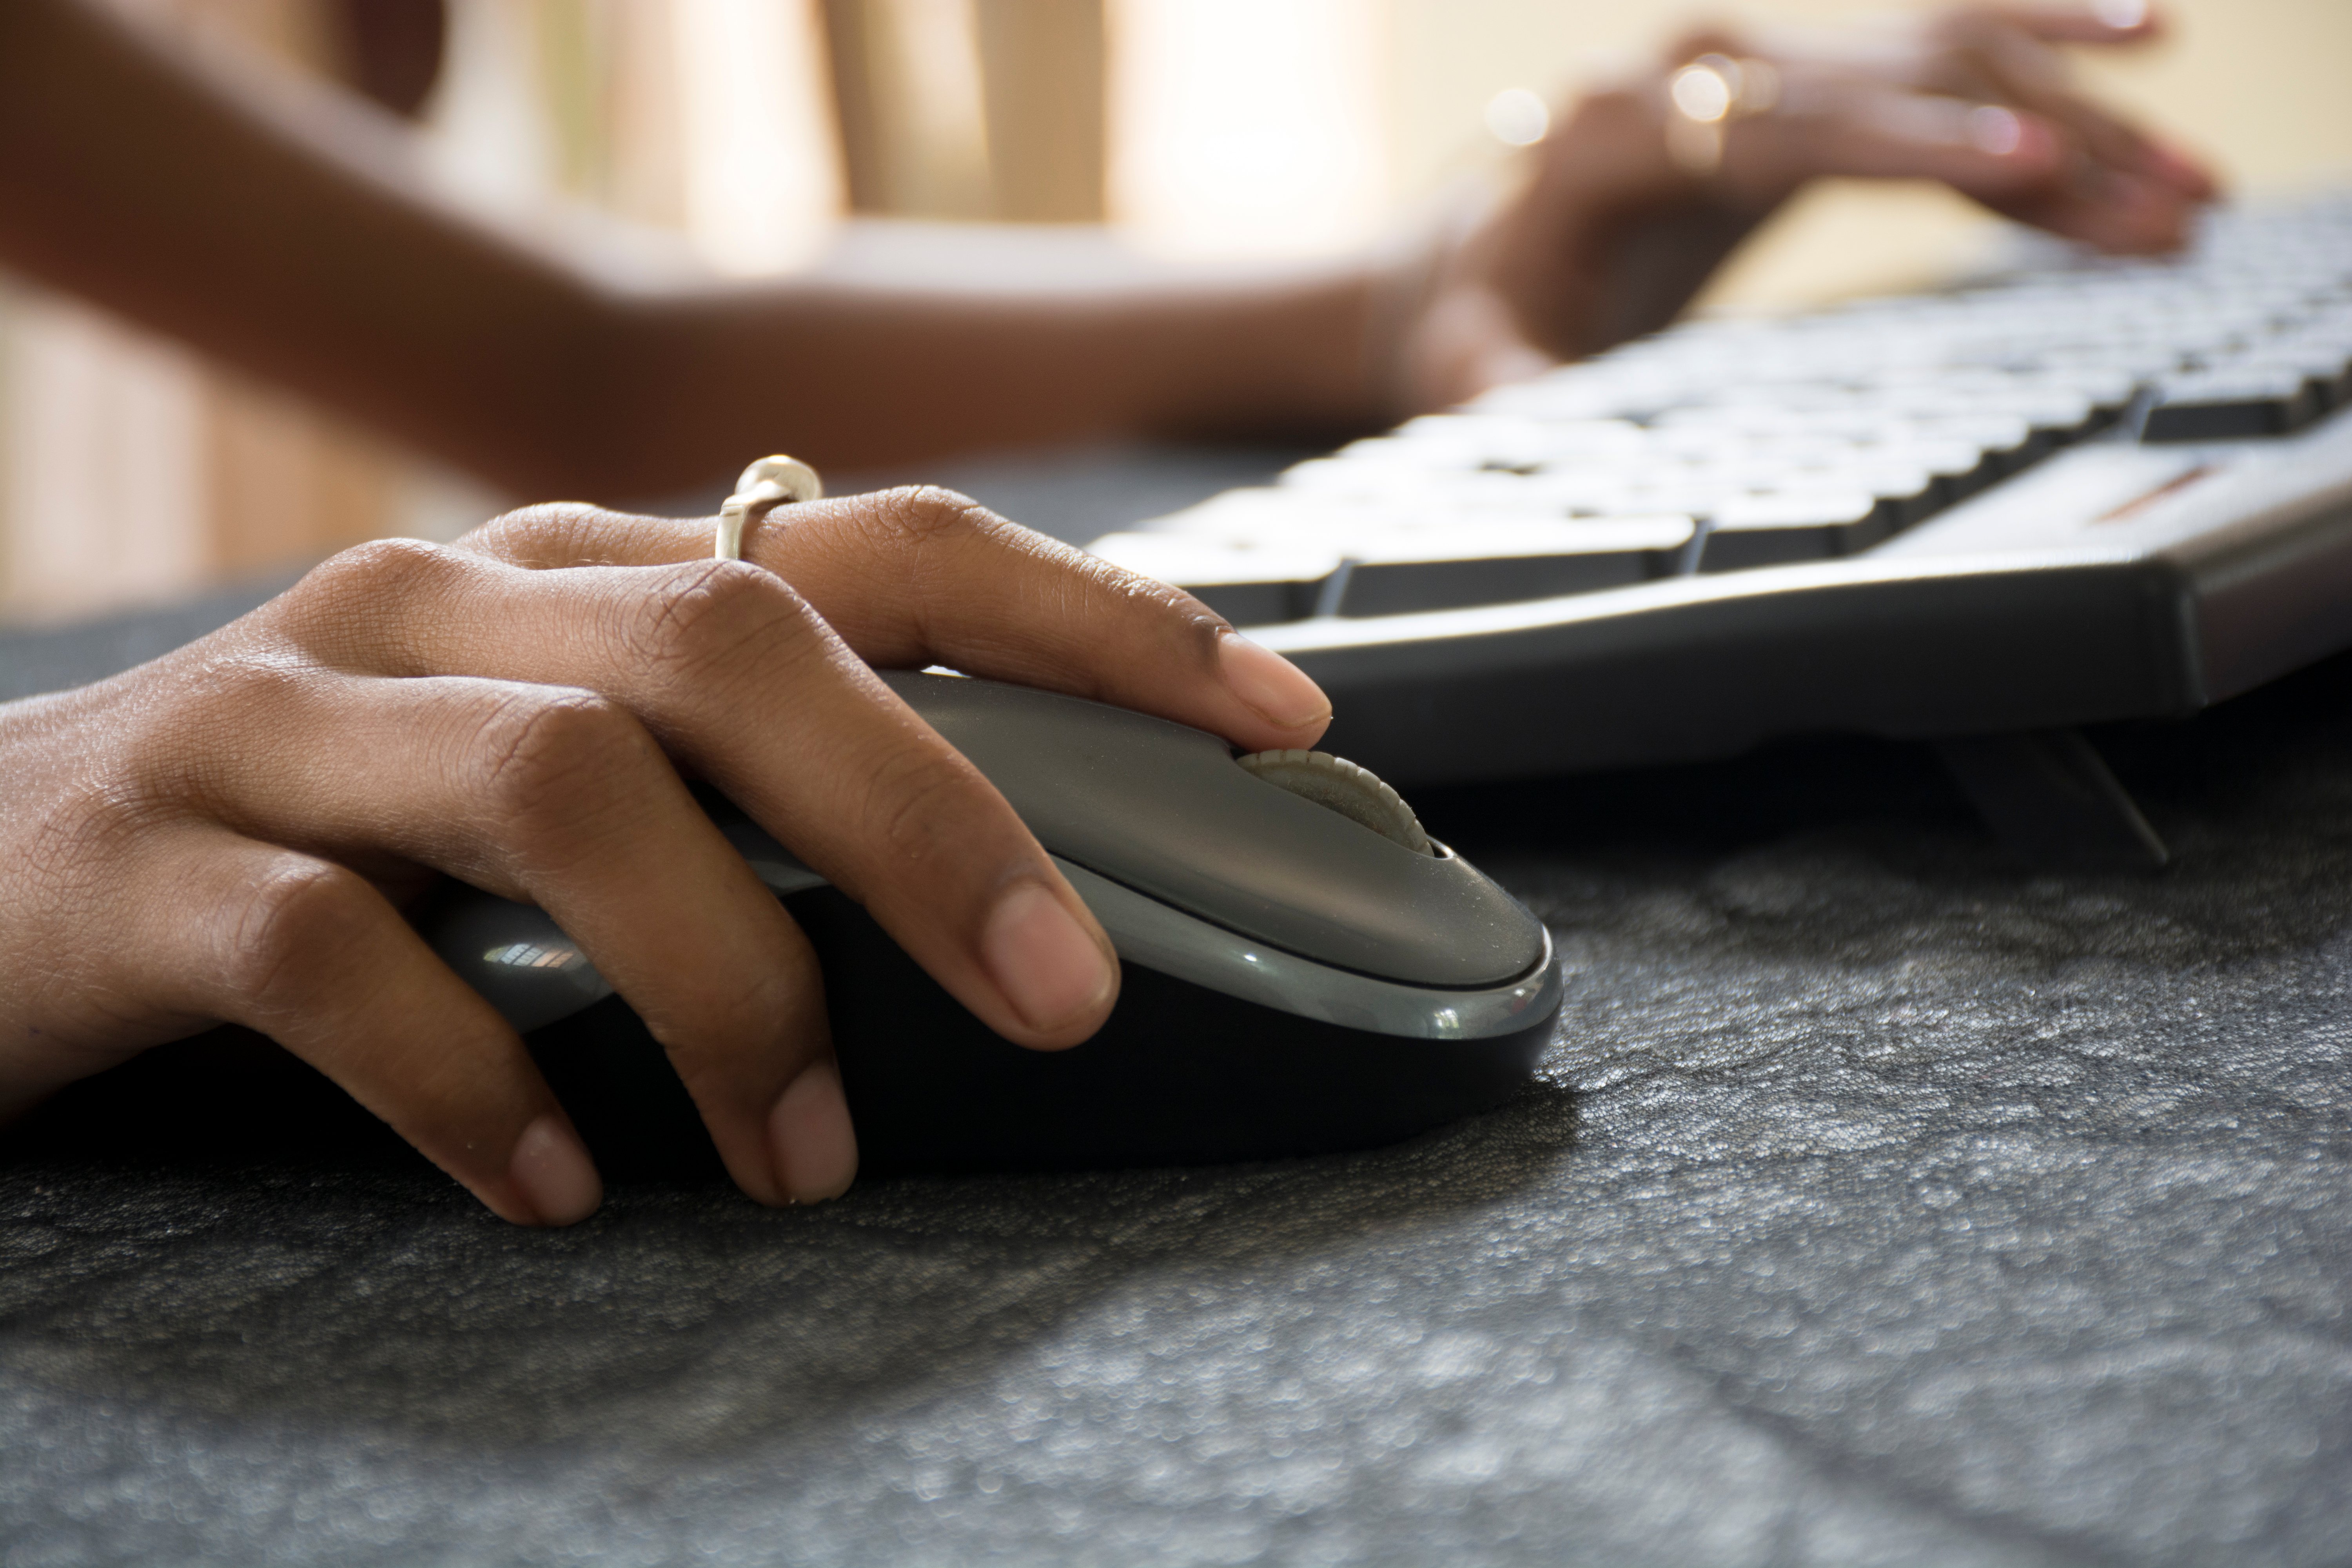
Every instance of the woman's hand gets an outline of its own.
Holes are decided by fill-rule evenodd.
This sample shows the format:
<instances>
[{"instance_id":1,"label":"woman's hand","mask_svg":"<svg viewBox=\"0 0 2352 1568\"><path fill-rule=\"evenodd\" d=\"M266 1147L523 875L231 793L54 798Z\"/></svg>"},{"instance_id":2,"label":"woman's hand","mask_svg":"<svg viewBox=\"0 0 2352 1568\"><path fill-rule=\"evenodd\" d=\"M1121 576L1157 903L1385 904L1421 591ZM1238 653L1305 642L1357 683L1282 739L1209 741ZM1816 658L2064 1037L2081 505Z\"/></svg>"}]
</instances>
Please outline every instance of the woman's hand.
<instances>
[{"instance_id":1,"label":"woman's hand","mask_svg":"<svg viewBox=\"0 0 2352 1568\"><path fill-rule=\"evenodd\" d=\"M871 673L932 663L1155 711L1253 748L1311 745L1329 714L1312 681L1183 595L1061 547L944 491L902 490L780 509L749 532L743 563L708 560L712 525L551 505L507 515L449 548L388 541L345 552L256 613L176 653L90 688L0 708L0 767L10 782L0 844L0 1115L162 1042L228 1020L262 1031L329 1075L508 1220L565 1225L597 1207L601 1184L575 1132L512 1028L433 956L397 911L441 873L548 910L664 1043L736 1182L765 1204L824 1199L848 1185L857 1159L811 948L693 801L680 774L708 779L872 914L943 985L1004 1037L1037 1049L1074 1046L1100 1026L1117 995L1118 960L1094 919L997 791Z\"/></svg>"},{"instance_id":2,"label":"woman's hand","mask_svg":"<svg viewBox=\"0 0 2352 1568\"><path fill-rule=\"evenodd\" d=\"M2158 25L2138 0L2085 5L1973 5L1867 29L1807 33L1702 27L1679 41L1654 69L1579 100L1532 155L1526 189L1493 217L1437 254L1418 308L1396 338L1395 383L1413 407L1443 406L1555 359L1576 358L1665 324L1741 240L1810 179L1824 175L1934 178L2005 215L2114 252L2154 252L2178 246L2195 208L2216 194L2213 180L2197 163L2074 91L2061 45L2123 46L2153 37ZM1747 89L1722 120L1693 121L1675 108L1675 73L1706 56L1747 68Z\"/></svg>"}]
</instances>

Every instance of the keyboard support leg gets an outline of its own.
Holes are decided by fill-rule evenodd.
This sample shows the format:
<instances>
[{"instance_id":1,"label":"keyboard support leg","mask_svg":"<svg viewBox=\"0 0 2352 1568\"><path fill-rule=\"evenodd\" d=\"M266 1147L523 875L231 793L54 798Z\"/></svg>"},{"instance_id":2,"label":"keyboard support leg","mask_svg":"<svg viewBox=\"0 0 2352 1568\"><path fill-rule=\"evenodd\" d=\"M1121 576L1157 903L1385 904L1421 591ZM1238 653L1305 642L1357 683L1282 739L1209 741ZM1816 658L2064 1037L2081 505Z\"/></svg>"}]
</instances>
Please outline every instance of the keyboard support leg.
<instances>
[{"instance_id":1,"label":"keyboard support leg","mask_svg":"<svg viewBox=\"0 0 2352 1568\"><path fill-rule=\"evenodd\" d=\"M1934 742L1942 762L1999 839L2019 856L2040 867L2105 871L2155 871L2168 864L2169 852L2097 752L2079 731L2066 729L1947 739Z\"/></svg>"}]
</instances>

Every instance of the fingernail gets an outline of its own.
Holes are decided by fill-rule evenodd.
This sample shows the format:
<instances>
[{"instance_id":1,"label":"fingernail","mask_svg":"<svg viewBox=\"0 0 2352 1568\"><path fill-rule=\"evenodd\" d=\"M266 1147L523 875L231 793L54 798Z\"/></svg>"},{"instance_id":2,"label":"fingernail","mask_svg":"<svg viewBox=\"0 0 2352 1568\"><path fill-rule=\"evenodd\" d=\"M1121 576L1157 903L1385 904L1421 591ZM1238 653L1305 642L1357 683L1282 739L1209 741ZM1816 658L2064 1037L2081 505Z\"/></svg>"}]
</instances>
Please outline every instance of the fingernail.
<instances>
[{"instance_id":1,"label":"fingernail","mask_svg":"<svg viewBox=\"0 0 2352 1568\"><path fill-rule=\"evenodd\" d=\"M600 1176L578 1138L560 1118L549 1114L532 1121L518 1142L510 1160L509 1175L544 1226L569 1226L587 1217L600 1206L603 1195Z\"/></svg>"},{"instance_id":2,"label":"fingernail","mask_svg":"<svg viewBox=\"0 0 2352 1568\"><path fill-rule=\"evenodd\" d=\"M1965 115L1964 127L1967 142L1986 154L2035 165L2053 160L2060 148L2054 132L2037 117L2019 113L2006 107L1988 104L1972 109Z\"/></svg>"},{"instance_id":3,"label":"fingernail","mask_svg":"<svg viewBox=\"0 0 2352 1568\"><path fill-rule=\"evenodd\" d=\"M1113 991L1117 974L1100 946L1049 889L1035 880L1023 880L1005 894L989 915L981 941L982 963L1024 1024L1040 1032L1052 1032L1099 1007Z\"/></svg>"},{"instance_id":4,"label":"fingernail","mask_svg":"<svg viewBox=\"0 0 2352 1568\"><path fill-rule=\"evenodd\" d=\"M856 1140L836 1064L828 1058L809 1065L789 1084L770 1112L767 1129L772 1165L787 1199L795 1204L814 1203L839 1196L854 1181L858 1161Z\"/></svg>"},{"instance_id":5,"label":"fingernail","mask_svg":"<svg viewBox=\"0 0 2352 1568\"><path fill-rule=\"evenodd\" d=\"M2103 25L2119 31L2127 31L2137 28L2147 21L2148 15L2147 0L2093 0L2092 11Z\"/></svg>"},{"instance_id":6,"label":"fingernail","mask_svg":"<svg viewBox=\"0 0 2352 1568\"><path fill-rule=\"evenodd\" d=\"M1972 110L1966 118L1966 130L1969 140L1979 150L1996 156L2006 156L2020 151L2024 139L2024 124L2013 111L1996 105L1984 105Z\"/></svg>"},{"instance_id":7,"label":"fingernail","mask_svg":"<svg viewBox=\"0 0 2352 1568\"><path fill-rule=\"evenodd\" d=\"M1331 704L1319 687L1286 658L1230 630L1220 634L1220 662L1227 686L1240 700L1266 720L1283 728L1302 728L1331 717Z\"/></svg>"}]
</instances>

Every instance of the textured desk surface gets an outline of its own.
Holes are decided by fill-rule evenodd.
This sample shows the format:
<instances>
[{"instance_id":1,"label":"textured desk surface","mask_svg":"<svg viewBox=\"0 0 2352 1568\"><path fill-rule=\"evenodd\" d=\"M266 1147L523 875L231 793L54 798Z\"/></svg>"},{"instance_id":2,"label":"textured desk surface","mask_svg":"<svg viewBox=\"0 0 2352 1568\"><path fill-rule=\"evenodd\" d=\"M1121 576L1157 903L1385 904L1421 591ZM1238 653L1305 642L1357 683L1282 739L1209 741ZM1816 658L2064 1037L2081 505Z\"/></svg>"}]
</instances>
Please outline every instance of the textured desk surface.
<instances>
[{"instance_id":1,"label":"textured desk surface","mask_svg":"<svg viewBox=\"0 0 2352 1568\"><path fill-rule=\"evenodd\" d=\"M2155 880L2035 876L2000 858L1918 753L1865 744L1806 746L1716 768L1439 795L1425 815L1552 923L1573 978L1544 1079L1510 1108L1399 1149L1287 1165L1034 1178L869 1180L836 1205L778 1215L695 1183L621 1180L598 1218L561 1235L509 1230L323 1099L286 1131L184 1064L81 1096L16 1138L0 1188L0 1560L16 1563L2338 1563L2352 1541L2352 666L2339 661L2185 726L2103 738L2180 858ZM0 640L0 667L22 686L95 672L203 620L198 609L70 638Z\"/></svg>"}]
</instances>

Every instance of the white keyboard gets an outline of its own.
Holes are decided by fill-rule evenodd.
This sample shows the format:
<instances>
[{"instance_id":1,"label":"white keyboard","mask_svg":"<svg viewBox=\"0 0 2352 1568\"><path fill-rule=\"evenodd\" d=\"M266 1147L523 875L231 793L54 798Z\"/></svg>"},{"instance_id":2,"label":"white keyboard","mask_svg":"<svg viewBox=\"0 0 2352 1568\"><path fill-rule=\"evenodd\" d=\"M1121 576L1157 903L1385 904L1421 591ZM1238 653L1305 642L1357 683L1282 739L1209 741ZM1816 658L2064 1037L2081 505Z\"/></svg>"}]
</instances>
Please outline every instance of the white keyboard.
<instances>
[{"instance_id":1,"label":"white keyboard","mask_svg":"<svg viewBox=\"0 0 2352 1568\"><path fill-rule=\"evenodd\" d=\"M2352 194L2215 216L2188 255L2157 261L2069 258L1964 288L1789 318L1696 320L1289 468L1273 487L1234 491L1092 546L1101 555L1183 586L1306 668L1336 699L1330 746L1403 786L1725 756L1777 735L1829 731L1925 738L2014 735L2136 717L2188 713L2352 643Z\"/></svg>"}]
</instances>

